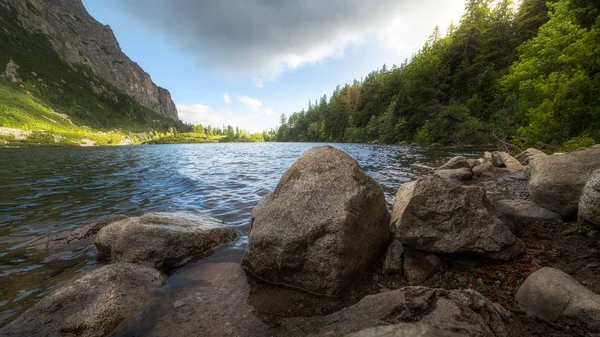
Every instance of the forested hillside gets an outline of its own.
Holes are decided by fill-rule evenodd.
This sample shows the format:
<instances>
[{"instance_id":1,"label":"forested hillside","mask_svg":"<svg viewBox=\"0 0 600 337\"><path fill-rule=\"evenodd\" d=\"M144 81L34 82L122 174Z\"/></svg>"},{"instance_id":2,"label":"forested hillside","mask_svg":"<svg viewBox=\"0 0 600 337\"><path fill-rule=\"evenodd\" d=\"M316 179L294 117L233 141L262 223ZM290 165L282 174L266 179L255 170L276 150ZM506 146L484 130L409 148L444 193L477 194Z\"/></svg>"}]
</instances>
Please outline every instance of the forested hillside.
<instances>
[{"instance_id":1,"label":"forested hillside","mask_svg":"<svg viewBox=\"0 0 600 337\"><path fill-rule=\"evenodd\" d=\"M309 103L308 109L282 117L278 135L279 141L327 141L396 143L403 141L414 141L424 144L437 142L445 144L482 144L499 139L509 139L524 146L541 142L558 146L570 140L581 142L600 140L600 2L596 0L562 0L558 1L524 0L516 7L512 1L468 0L459 25L449 27L444 37L437 27L419 52L403 63L371 72L364 79L336 88L331 97L323 96L318 101Z\"/></svg>"}]
</instances>

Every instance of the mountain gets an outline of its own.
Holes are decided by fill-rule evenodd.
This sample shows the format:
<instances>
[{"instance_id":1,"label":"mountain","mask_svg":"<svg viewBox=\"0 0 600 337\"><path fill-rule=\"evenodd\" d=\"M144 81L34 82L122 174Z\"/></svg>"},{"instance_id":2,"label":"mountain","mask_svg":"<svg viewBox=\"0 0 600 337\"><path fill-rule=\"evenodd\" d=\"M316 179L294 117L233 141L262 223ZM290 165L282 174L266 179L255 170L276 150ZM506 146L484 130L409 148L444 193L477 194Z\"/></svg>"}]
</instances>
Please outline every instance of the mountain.
<instances>
[{"instance_id":1,"label":"mountain","mask_svg":"<svg viewBox=\"0 0 600 337\"><path fill-rule=\"evenodd\" d=\"M185 131L190 127L179 121L176 107L168 90L157 86L142 68L121 51L119 44L110 27L101 24L88 14L81 0L0 0L0 143L10 141L2 130L8 128L30 132L54 133L60 139L71 142L71 133L94 132L104 134L108 132L119 133L124 137L131 132L166 132L170 130ZM28 135L16 135L18 140Z\"/></svg>"}]
</instances>

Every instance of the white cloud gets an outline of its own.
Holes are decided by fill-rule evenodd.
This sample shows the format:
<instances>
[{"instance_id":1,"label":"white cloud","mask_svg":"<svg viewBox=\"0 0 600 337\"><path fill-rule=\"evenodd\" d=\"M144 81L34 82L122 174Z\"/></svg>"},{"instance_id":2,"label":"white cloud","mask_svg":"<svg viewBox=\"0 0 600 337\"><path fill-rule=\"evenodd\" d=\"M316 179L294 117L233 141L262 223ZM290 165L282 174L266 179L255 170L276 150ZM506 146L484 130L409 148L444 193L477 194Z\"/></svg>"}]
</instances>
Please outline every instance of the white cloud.
<instances>
[{"instance_id":1,"label":"white cloud","mask_svg":"<svg viewBox=\"0 0 600 337\"><path fill-rule=\"evenodd\" d=\"M223 98L225 103L229 104L230 102L231 104L231 99L228 93L224 93Z\"/></svg>"},{"instance_id":2,"label":"white cloud","mask_svg":"<svg viewBox=\"0 0 600 337\"><path fill-rule=\"evenodd\" d=\"M269 107L265 107L264 112L267 116L270 116L274 114L274 110L273 109Z\"/></svg>"},{"instance_id":3,"label":"white cloud","mask_svg":"<svg viewBox=\"0 0 600 337\"><path fill-rule=\"evenodd\" d=\"M179 104L176 106L179 113L179 118L183 121L195 125L199 124L216 126L220 127L225 124L231 119L232 113L229 109L218 110L206 105L200 104L192 104L188 105L184 104Z\"/></svg>"},{"instance_id":4,"label":"white cloud","mask_svg":"<svg viewBox=\"0 0 600 337\"><path fill-rule=\"evenodd\" d=\"M263 105L263 102L257 99L246 96L238 96L238 99L251 110L255 112L258 112Z\"/></svg>"}]
</instances>

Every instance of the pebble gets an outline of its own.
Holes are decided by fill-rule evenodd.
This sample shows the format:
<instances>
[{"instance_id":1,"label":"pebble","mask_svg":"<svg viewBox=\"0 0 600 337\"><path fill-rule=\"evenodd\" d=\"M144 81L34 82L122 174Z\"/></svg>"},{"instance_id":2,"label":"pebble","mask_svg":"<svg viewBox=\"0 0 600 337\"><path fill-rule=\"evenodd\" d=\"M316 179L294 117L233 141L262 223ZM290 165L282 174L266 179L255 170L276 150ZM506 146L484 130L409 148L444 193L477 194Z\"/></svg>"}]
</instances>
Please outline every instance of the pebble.
<instances>
[{"instance_id":1,"label":"pebble","mask_svg":"<svg viewBox=\"0 0 600 337\"><path fill-rule=\"evenodd\" d=\"M574 233L573 232L571 229L566 229L568 230L565 230L560 234L564 236L568 236Z\"/></svg>"}]
</instances>

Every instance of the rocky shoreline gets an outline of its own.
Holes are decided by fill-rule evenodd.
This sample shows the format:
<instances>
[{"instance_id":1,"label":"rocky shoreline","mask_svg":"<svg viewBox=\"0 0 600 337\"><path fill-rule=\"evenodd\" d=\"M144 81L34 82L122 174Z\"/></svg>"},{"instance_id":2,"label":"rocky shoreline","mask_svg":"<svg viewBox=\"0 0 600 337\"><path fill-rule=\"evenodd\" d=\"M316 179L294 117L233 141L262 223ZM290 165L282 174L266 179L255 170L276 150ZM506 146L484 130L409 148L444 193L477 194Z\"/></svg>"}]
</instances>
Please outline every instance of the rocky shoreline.
<instances>
[{"instance_id":1,"label":"rocky shoreline","mask_svg":"<svg viewBox=\"0 0 600 337\"><path fill-rule=\"evenodd\" d=\"M355 160L340 150L325 146L308 149L284 174L274 192L266 195L253 212L246 251L229 247L237 233L216 219L180 214L150 214L133 218L118 216L39 241L38 249L56 251L94 242L105 265L59 287L32 308L0 330L0 336L63 335L100 336L110 335L289 336L587 336L600 335L600 215L600 148L590 148L566 154L547 155L531 148L514 157L504 152L487 152L481 159L452 158L432 174L400 186L390 215L381 187L359 167Z\"/></svg>"}]
</instances>

